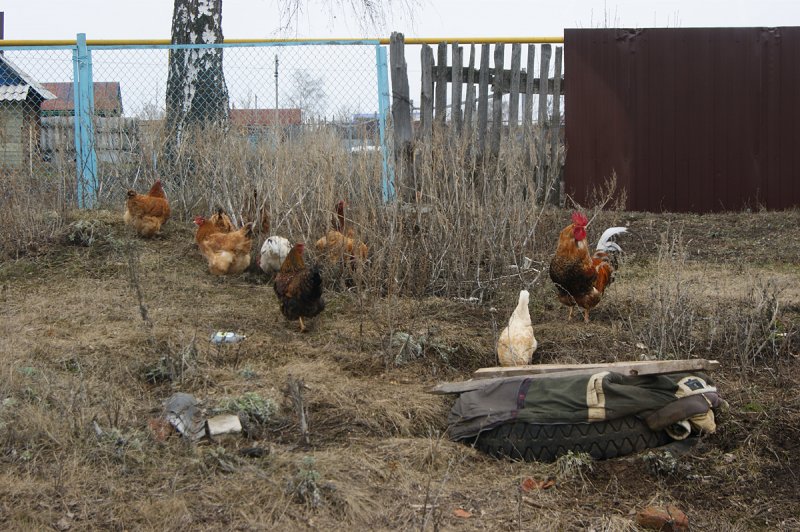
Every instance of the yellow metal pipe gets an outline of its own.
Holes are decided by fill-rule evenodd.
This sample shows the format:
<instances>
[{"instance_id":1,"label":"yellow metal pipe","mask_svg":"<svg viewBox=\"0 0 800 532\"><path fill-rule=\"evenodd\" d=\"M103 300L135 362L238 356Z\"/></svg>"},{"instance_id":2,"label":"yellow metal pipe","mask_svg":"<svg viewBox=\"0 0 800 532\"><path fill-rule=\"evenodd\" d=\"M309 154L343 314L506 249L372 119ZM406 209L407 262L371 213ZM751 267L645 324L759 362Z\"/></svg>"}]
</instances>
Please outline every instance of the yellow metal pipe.
<instances>
[{"instance_id":1,"label":"yellow metal pipe","mask_svg":"<svg viewBox=\"0 0 800 532\"><path fill-rule=\"evenodd\" d=\"M563 37L531 36L533 37L449 37L419 38L409 37L404 39L405 44L437 44L442 42L466 44L524 43L536 44L541 43L564 43ZM222 42L232 44L297 42L362 41L377 41L381 44L389 44L390 38L293 38L289 39L226 39ZM137 39L133 40L121 39L87 39L87 46L118 46L141 45L171 45L171 39ZM76 44L76 40L0 40L0 47L29 46L67 46Z\"/></svg>"},{"instance_id":2,"label":"yellow metal pipe","mask_svg":"<svg viewBox=\"0 0 800 532\"><path fill-rule=\"evenodd\" d=\"M564 43L564 37L546 36L532 36L530 37L448 37L426 38L416 38L410 37L404 39L405 44L437 44L443 42L465 44L525 43L537 44L540 43ZM388 44L390 39L381 39L381 44Z\"/></svg>"}]
</instances>

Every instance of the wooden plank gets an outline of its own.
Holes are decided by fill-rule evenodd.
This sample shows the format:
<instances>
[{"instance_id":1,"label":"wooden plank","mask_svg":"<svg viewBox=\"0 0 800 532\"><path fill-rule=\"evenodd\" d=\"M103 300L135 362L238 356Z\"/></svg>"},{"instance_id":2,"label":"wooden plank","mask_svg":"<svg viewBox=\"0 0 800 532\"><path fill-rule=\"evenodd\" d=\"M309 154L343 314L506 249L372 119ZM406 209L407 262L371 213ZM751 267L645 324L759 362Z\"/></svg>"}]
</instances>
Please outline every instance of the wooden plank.
<instances>
[{"instance_id":1,"label":"wooden plank","mask_svg":"<svg viewBox=\"0 0 800 532\"><path fill-rule=\"evenodd\" d=\"M509 118L508 123L510 132L518 125L519 107L520 77L521 49L521 45L517 43L512 44L510 83Z\"/></svg>"},{"instance_id":2,"label":"wooden plank","mask_svg":"<svg viewBox=\"0 0 800 532\"><path fill-rule=\"evenodd\" d=\"M421 53L421 70L422 68L421 81L420 110L420 137L426 140L430 139L432 134L433 114L433 92L434 88L433 73L433 52L431 47L427 44L422 46Z\"/></svg>"},{"instance_id":3,"label":"wooden plank","mask_svg":"<svg viewBox=\"0 0 800 532\"><path fill-rule=\"evenodd\" d=\"M546 155L547 115L547 91L544 84L540 84L539 91L538 122L539 132L537 157L536 186L536 203L541 205L544 200L547 182L546 181L546 168L545 159ZM545 44L541 46L540 69L540 78L544 79L548 79L551 50L551 44Z\"/></svg>"},{"instance_id":4,"label":"wooden plank","mask_svg":"<svg viewBox=\"0 0 800 532\"><path fill-rule=\"evenodd\" d=\"M457 43L452 44L452 63L451 108L451 122L455 129L456 134L460 134L462 123L462 113L461 109L462 99L463 50Z\"/></svg>"},{"instance_id":5,"label":"wooden plank","mask_svg":"<svg viewBox=\"0 0 800 532\"><path fill-rule=\"evenodd\" d=\"M446 123L447 105L447 77L446 73L447 61L447 44L443 42L438 44L437 63L437 71L435 93L435 119L442 127Z\"/></svg>"},{"instance_id":6,"label":"wooden plank","mask_svg":"<svg viewBox=\"0 0 800 532\"><path fill-rule=\"evenodd\" d=\"M550 159L551 176L553 181L551 189L550 203L556 206L561 205L561 177L559 155L559 148L561 143L560 136L560 123L561 119L560 108L561 99L559 95L560 93L560 86L562 66L562 47L556 47L555 51L554 68L555 72L554 77L553 101L550 131L551 150Z\"/></svg>"},{"instance_id":7,"label":"wooden plank","mask_svg":"<svg viewBox=\"0 0 800 532\"><path fill-rule=\"evenodd\" d=\"M438 395L447 394L454 394L481 389L508 379L534 379L555 378L584 375L591 375L603 371L613 371L627 375L636 375L641 376L666 374L679 372L704 371L718 368L720 364L717 360L693 359L691 360L654 361L643 361L641 365L634 368L635 373L628 372L621 366L617 366L613 369L609 369L610 365L627 363L598 364L594 365L590 364L562 365L560 370L541 373L525 373L509 374L499 377L492 377L487 373L482 374L482 378L476 378L460 382L447 382L438 384L425 392ZM488 370L520 370L534 366L521 366L514 368L484 368ZM550 365L551 369L559 365ZM678 363L670 365L665 363ZM646 367L647 362L651 365Z\"/></svg>"},{"instance_id":8,"label":"wooden plank","mask_svg":"<svg viewBox=\"0 0 800 532\"><path fill-rule=\"evenodd\" d=\"M482 157L485 152L485 144L488 116L488 89L489 67L489 56L490 44L483 44L481 47L481 64L479 74L479 89L478 112L478 128L477 132L478 138L478 154Z\"/></svg>"},{"instance_id":9,"label":"wooden plank","mask_svg":"<svg viewBox=\"0 0 800 532\"><path fill-rule=\"evenodd\" d=\"M502 116L502 104L501 75L496 75L493 86L492 113L492 126L490 142L490 152L493 157L499 156L501 134L503 129ZM494 62L495 70L499 73L503 71L505 43L496 43L494 53Z\"/></svg>"},{"instance_id":10,"label":"wooden plank","mask_svg":"<svg viewBox=\"0 0 800 532\"><path fill-rule=\"evenodd\" d=\"M392 90L392 116L395 142L394 153L396 167L399 171L398 176L399 187L403 192L403 199L410 202L415 196L416 185L413 170L413 135L411 121L411 104L407 72L407 66L404 56L404 34L393 31L390 38L390 62Z\"/></svg>"},{"instance_id":11,"label":"wooden plank","mask_svg":"<svg viewBox=\"0 0 800 532\"><path fill-rule=\"evenodd\" d=\"M475 60L475 44L470 44L470 53L466 85L466 91L464 111L464 126L467 131L467 135L470 136L473 125L472 123L475 104L475 72L474 68Z\"/></svg>"},{"instance_id":12,"label":"wooden plank","mask_svg":"<svg viewBox=\"0 0 800 532\"><path fill-rule=\"evenodd\" d=\"M519 375L541 374L586 369L606 371L612 371L629 375L635 375L640 374L644 375L713 369L719 368L719 362L715 360L699 359L684 359L682 360L629 361L609 363L585 364L539 364L511 367L493 367L477 369L473 374L473 378L486 378Z\"/></svg>"},{"instance_id":13,"label":"wooden plank","mask_svg":"<svg viewBox=\"0 0 800 532\"><path fill-rule=\"evenodd\" d=\"M526 127L526 131L530 131L530 127L532 124L532 119L534 84L535 54L536 46L533 44L528 45L527 58L527 65L525 89L525 104L523 112L523 121Z\"/></svg>"}]
</instances>

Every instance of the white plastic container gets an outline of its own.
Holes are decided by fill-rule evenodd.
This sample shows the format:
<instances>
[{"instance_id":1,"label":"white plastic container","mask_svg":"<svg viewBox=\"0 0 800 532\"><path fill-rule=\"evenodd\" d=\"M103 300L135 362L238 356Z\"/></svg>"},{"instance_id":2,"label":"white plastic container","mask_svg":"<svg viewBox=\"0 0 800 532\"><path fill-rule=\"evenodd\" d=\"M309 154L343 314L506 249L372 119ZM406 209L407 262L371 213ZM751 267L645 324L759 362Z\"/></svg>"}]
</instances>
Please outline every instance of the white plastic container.
<instances>
[{"instance_id":1,"label":"white plastic container","mask_svg":"<svg viewBox=\"0 0 800 532\"><path fill-rule=\"evenodd\" d=\"M241 335L234 332L227 331L227 332L219 331L214 333L211 337L210 341L214 344L232 344L237 343L245 339L247 335Z\"/></svg>"}]
</instances>

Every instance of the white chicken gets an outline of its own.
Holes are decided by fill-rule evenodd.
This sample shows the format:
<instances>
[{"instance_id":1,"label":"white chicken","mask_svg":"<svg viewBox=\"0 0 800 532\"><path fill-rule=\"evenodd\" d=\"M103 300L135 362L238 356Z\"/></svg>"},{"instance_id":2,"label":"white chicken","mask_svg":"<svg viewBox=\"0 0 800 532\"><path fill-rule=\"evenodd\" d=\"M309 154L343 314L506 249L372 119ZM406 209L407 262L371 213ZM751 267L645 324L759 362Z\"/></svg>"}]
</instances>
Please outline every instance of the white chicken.
<instances>
[{"instance_id":1,"label":"white chicken","mask_svg":"<svg viewBox=\"0 0 800 532\"><path fill-rule=\"evenodd\" d=\"M293 247L286 238L279 236L270 236L264 242L260 251L259 266L265 273L270 274L277 273L280 269L283 262Z\"/></svg>"},{"instance_id":2,"label":"white chicken","mask_svg":"<svg viewBox=\"0 0 800 532\"><path fill-rule=\"evenodd\" d=\"M528 306L529 302L529 291L521 290L519 296L519 301L509 320L508 325L500 334L497 343L497 354L501 366L517 366L530 364L534 353L537 347L537 341L534 334Z\"/></svg>"}]
</instances>

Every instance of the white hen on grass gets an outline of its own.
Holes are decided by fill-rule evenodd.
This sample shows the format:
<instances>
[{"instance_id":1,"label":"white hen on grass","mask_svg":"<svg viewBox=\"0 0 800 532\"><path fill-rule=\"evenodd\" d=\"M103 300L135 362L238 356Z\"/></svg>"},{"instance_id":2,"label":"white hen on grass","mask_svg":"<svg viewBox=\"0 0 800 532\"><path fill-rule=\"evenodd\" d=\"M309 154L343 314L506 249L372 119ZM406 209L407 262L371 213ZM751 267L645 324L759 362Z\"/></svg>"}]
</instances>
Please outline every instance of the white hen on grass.
<instances>
[{"instance_id":1,"label":"white hen on grass","mask_svg":"<svg viewBox=\"0 0 800 532\"><path fill-rule=\"evenodd\" d=\"M535 339L528 306L529 302L529 294L528 290L521 290L519 296L519 302L509 320L508 326L503 329L497 341L497 354L501 366L512 366L527 365L531 363L532 357L537 347L537 340Z\"/></svg>"},{"instance_id":2,"label":"white hen on grass","mask_svg":"<svg viewBox=\"0 0 800 532\"><path fill-rule=\"evenodd\" d=\"M259 261L259 266L265 273L270 274L277 273L286 257L292 249L292 246L286 237L276 236L270 236L264 242L261 249Z\"/></svg>"}]
</instances>

